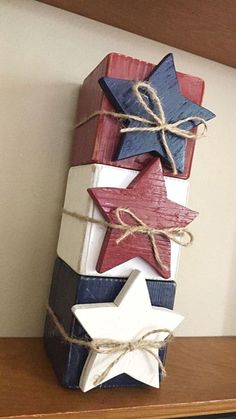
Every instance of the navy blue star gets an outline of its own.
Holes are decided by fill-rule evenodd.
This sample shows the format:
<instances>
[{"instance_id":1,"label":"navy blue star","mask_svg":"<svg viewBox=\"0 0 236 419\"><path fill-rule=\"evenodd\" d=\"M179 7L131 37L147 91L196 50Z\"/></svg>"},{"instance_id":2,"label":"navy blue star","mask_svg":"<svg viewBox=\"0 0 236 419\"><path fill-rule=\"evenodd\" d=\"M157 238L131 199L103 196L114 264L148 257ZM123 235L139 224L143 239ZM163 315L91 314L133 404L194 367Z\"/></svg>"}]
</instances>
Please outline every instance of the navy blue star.
<instances>
[{"instance_id":1,"label":"navy blue star","mask_svg":"<svg viewBox=\"0 0 236 419\"><path fill-rule=\"evenodd\" d=\"M167 123L173 123L187 117L194 116L202 118L207 121L215 116L212 112L190 101L180 93L174 62L172 54L168 54L155 68L147 81L155 90L161 102ZM138 101L134 94L132 89L135 82L131 80L124 80L107 77L103 77L99 81L101 87L117 112L127 114L138 115L150 120L150 116ZM155 155L159 155L162 161L166 166L171 167L165 150L160 139L160 132L137 132L128 132L121 134L121 138L120 145L114 160L119 160L149 152ZM178 171L183 173L185 160L185 146L186 140L182 137L178 136L167 131L166 136L169 148L173 156ZM189 121L182 124L178 127L188 131L200 124L200 121ZM125 127L144 127L143 122L130 120L124 123ZM145 96L148 106L159 116L159 111L156 106L150 98Z\"/></svg>"}]
</instances>

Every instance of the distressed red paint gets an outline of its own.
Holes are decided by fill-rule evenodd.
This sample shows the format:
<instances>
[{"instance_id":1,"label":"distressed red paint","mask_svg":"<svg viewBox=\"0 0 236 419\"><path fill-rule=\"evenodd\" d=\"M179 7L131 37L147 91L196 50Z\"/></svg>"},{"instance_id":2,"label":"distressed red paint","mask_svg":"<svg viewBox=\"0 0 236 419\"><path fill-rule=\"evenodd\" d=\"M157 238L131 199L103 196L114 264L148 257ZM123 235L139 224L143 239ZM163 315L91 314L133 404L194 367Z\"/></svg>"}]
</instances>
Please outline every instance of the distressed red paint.
<instances>
[{"instance_id":1,"label":"distressed red paint","mask_svg":"<svg viewBox=\"0 0 236 419\"><path fill-rule=\"evenodd\" d=\"M153 159L131 183L126 189L122 188L110 188L100 187L87 189L89 193L95 202L107 222L117 224L115 209L119 207L128 208L140 219L147 225L154 228L185 227L196 217L198 213L176 203L168 199L161 164L159 159ZM137 256L141 257L147 262L164 278L170 278L171 243L167 237L160 236L156 236L156 242L161 260L168 268L164 270L157 262L155 258L149 237L141 233L131 234L118 244L117 241L120 237L122 233L119 229L113 228L108 228L103 243L97 265L97 271L101 273L106 271ZM136 222L127 214L123 214L122 218L128 225L136 225Z\"/></svg>"},{"instance_id":2,"label":"distressed red paint","mask_svg":"<svg viewBox=\"0 0 236 419\"><path fill-rule=\"evenodd\" d=\"M97 116L75 130L75 135L72 148L71 165L74 166L83 164L96 163L106 164L130 169L141 170L153 159L152 155L148 153L118 161L112 160L117 149L120 133L120 122L108 116ZM111 53L101 62L85 80L81 88L80 92L77 117L77 122L87 117L96 111L100 110L115 111L105 96L98 83L98 79L105 76L124 79L143 80L147 78L152 71L155 65L150 63L116 53ZM204 91L204 81L200 78L177 72L178 79L181 93L190 100L198 104L201 104ZM177 175L178 178L187 179L190 174L195 144L195 140L190 139L186 141L186 156L184 172ZM171 169L164 169L164 175L173 176Z\"/></svg>"}]
</instances>

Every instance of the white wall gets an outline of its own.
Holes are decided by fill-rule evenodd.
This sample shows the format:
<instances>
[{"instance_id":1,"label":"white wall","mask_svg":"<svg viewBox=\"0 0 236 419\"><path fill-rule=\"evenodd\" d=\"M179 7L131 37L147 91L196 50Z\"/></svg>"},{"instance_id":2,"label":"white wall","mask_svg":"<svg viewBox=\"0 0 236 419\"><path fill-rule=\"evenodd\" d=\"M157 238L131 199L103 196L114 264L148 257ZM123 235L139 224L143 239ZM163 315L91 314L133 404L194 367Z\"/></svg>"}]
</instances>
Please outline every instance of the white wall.
<instances>
[{"instance_id":1,"label":"white wall","mask_svg":"<svg viewBox=\"0 0 236 419\"><path fill-rule=\"evenodd\" d=\"M1 0L0 5L0 48L1 54L0 75L1 81L0 108L1 151L0 156L0 189L1 195L0 218L1 239L0 246L0 335L5 336L38 336L42 334L44 315L44 305L47 299L54 259L66 181L78 90L84 78L108 52L117 51L156 63L168 52L174 51L177 70L202 77L206 82L206 91L204 105L217 114L217 118L209 124L208 138L198 141L192 174L189 206L201 213L192 226L196 241L192 247L183 250L178 278L176 309L187 318L177 333L181 335L221 335L236 334L235 302L236 298L236 195L235 191L236 171L235 99L236 93L236 73L233 69L164 45L31 0Z\"/></svg>"}]
</instances>

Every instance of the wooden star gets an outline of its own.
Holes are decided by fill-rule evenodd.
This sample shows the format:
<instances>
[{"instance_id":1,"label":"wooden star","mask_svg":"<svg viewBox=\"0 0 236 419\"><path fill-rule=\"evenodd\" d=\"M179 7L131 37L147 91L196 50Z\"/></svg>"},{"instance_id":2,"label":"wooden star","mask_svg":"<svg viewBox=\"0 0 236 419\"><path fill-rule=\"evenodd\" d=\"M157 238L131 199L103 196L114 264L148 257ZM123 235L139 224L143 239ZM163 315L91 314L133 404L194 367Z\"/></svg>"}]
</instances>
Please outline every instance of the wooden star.
<instances>
[{"instance_id":1,"label":"wooden star","mask_svg":"<svg viewBox=\"0 0 236 419\"><path fill-rule=\"evenodd\" d=\"M117 217L116 209L121 208L128 209L144 223L150 227L161 229L173 227L185 227L197 216L197 212L191 210L168 199L160 159L153 159L146 168L139 173L126 189L122 188L112 188L100 187L87 189L89 193L107 222L116 224L120 223ZM103 273L112 268L135 257L140 256L154 268L163 278L170 278L171 243L169 238L159 235L155 235L155 243L159 253L160 258L165 267L158 263L155 257L153 247L150 238L147 234L137 233L130 234L120 241L121 236L124 232L116 228L109 227L104 238L96 268L99 273ZM139 223L129 214L123 212L121 217L124 222L131 226L135 226Z\"/></svg>"},{"instance_id":2,"label":"wooden star","mask_svg":"<svg viewBox=\"0 0 236 419\"><path fill-rule=\"evenodd\" d=\"M154 330L167 329L172 332L183 320L182 316L168 309L152 306L147 286L144 276L140 271L134 270L113 303L95 303L74 305L72 308L73 313L85 329L92 339L110 339L120 341L129 341L139 339L145 334ZM101 380L99 384L123 373L125 373L138 380L153 387L159 387L159 368L156 358L144 350L137 349L137 350L128 351L110 370L106 376ZM82 372L79 385L82 391L86 392L96 386L95 380L121 353L117 353L103 354L90 350L89 354ZM157 333L158 339L163 341L169 334L165 332ZM158 357L158 349L153 349L154 354ZM153 339L153 335L146 338Z\"/></svg>"},{"instance_id":3,"label":"wooden star","mask_svg":"<svg viewBox=\"0 0 236 419\"><path fill-rule=\"evenodd\" d=\"M206 121L216 116L210 111L192 102L181 94L178 82L172 53L168 54L155 68L147 81L154 89L161 101L167 123L173 123L191 116L203 118ZM160 157L164 165L170 167L170 161L160 140L161 136L161 132L128 132L121 135L120 146L113 160L121 160L148 152L154 153ZM133 92L134 81L103 77L99 81L102 88L117 112L127 114L141 116L150 120L150 116L137 100ZM184 171L186 139L170 132L166 131L166 137L169 148L174 159L177 170L182 173ZM192 120L181 124L180 128L188 131L199 125L200 121ZM145 126L143 122L129 120L124 126L131 128ZM159 115L159 111L150 97L146 97L147 104L155 114Z\"/></svg>"}]
</instances>

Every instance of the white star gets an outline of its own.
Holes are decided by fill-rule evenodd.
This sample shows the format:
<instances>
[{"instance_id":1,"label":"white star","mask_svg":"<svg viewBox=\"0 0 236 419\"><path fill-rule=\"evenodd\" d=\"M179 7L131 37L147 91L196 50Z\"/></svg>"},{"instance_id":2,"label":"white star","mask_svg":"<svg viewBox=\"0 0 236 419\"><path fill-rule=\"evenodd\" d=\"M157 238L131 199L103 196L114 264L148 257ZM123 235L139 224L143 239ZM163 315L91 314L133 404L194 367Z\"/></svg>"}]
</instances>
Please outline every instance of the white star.
<instances>
[{"instance_id":1,"label":"white star","mask_svg":"<svg viewBox=\"0 0 236 419\"><path fill-rule=\"evenodd\" d=\"M155 329L166 329L173 331L183 319L183 316L175 313L171 310L159 307L152 306L145 278L141 272L134 270L113 303L102 303L82 304L74 305L72 308L73 313L85 329L92 339L112 339L120 341L130 341L141 338L144 334ZM125 373L137 380L154 387L159 387L159 368L156 359L149 353L143 350L137 349L125 354L111 369L108 374L101 382L101 383L121 374ZM113 361L119 356L119 353L105 354L101 354L90 350L80 378L80 389L85 392L95 387L94 381L109 365ZM160 340L164 340L169 335L163 331L157 335ZM158 349L154 349L153 352L158 356ZM153 340L153 335L148 338Z\"/></svg>"}]
</instances>

